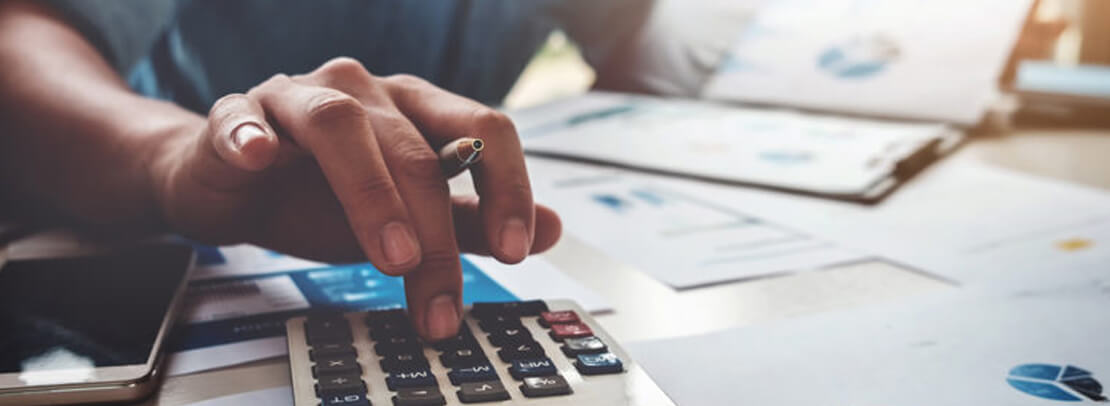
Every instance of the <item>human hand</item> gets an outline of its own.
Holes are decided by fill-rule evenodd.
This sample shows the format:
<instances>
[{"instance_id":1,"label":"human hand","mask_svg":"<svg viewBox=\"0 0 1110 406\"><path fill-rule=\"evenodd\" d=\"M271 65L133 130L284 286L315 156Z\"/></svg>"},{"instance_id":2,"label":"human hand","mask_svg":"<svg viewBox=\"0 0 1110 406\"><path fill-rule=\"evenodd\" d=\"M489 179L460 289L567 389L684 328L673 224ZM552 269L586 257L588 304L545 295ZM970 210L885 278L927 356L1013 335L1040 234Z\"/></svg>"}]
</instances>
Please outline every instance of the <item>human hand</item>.
<instances>
[{"instance_id":1,"label":"human hand","mask_svg":"<svg viewBox=\"0 0 1110 406\"><path fill-rule=\"evenodd\" d=\"M453 336L460 322L461 290L460 250L491 255L506 263L516 263L553 245L560 235L560 221L551 209L534 205L519 139L510 120L501 113L410 76L376 77L354 60L339 57L308 74L292 76L277 75L243 94L231 94L216 101L206 121L194 123L167 142L153 158L151 179L168 225L189 237L211 243L249 242L302 257L334 261L359 261L367 258L386 275L404 275L407 301L416 330L426 339L435 340ZM435 151L451 140L471 136L488 141L483 160L471 170L479 198L451 197Z\"/></svg>"}]
</instances>

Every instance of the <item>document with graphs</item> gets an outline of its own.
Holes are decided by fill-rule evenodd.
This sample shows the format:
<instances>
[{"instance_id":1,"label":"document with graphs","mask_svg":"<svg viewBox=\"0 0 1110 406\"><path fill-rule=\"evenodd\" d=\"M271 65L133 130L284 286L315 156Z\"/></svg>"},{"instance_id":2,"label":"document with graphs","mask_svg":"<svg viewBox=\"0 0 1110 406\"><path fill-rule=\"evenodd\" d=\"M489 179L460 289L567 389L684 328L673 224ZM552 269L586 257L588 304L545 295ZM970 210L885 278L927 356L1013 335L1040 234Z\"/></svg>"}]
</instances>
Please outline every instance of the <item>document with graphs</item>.
<instances>
[{"instance_id":1,"label":"document with graphs","mask_svg":"<svg viewBox=\"0 0 1110 406\"><path fill-rule=\"evenodd\" d=\"M704 98L811 109L830 112L969 125L977 123L998 94L998 81L1033 2L1029 0L783 0L764 3L735 40L702 93Z\"/></svg>"},{"instance_id":2,"label":"document with graphs","mask_svg":"<svg viewBox=\"0 0 1110 406\"><path fill-rule=\"evenodd\" d=\"M1110 379L1110 311L1110 281L1101 266L1066 271L1088 276L1068 283L1050 284L1007 292L973 292L969 286L890 305L829 313L701 336L630 344L626 347L677 404L706 405L889 405L912 406L959 405L1048 405L1060 402L1089 403L1104 402L1108 394L1104 386Z\"/></svg>"},{"instance_id":3,"label":"document with graphs","mask_svg":"<svg viewBox=\"0 0 1110 406\"><path fill-rule=\"evenodd\" d=\"M962 134L943 124L903 123L800 113L792 111L728 107L709 103L600 92L590 93L511 113L522 139L525 152L534 155L589 162L697 179L782 190L853 201L876 202L888 195L900 182L955 147L962 138Z\"/></svg>"}]
</instances>

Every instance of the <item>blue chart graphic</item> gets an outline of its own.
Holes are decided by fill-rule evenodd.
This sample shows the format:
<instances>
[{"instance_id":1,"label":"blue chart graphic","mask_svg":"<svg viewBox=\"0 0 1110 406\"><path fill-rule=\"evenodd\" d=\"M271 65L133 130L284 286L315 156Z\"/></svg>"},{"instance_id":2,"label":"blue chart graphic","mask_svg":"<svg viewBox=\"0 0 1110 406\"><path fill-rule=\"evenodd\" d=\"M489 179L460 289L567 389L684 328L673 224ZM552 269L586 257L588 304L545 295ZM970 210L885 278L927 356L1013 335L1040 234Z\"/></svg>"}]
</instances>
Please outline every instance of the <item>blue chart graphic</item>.
<instances>
[{"instance_id":1,"label":"blue chart graphic","mask_svg":"<svg viewBox=\"0 0 1110 406\"><path fill-rule=\"evenodd\" d=\"M1103 389L1100 383L1094 379L1090 372L1074 366L1068 365L1063 367L1050 364L1022 364L1011 369L1007 381L1013 388L1033 396L1051 400L1077 402L1082 400L1077 394L1094 401L1105 401L1106 399L1102 394Z\"/></svg>"},{"instance_id":2,"label":"blue chart graphic","mask_svg":"<svg viewBox=\"0 0 1110 406\"><path fill-rule=\"evenodd\" d=\"M225 300L263 294L258 281L276 278L288 278L308 302L309 308L274 312L178 326L169 346L170 351L188 350L249 340L282 336L285 332L285 321L289 318L314 312L341 312L401 307L405 305L403 278L386 276L367 263L229 278L198 281L190 283L190 293L199 289ZM461 257L464 305L479 301L513 301L519 299L465 258Z\"/></svg>"},{"instance_id":3,"label":"blue chart graphic","mask_svg":"<svg viewBox=\"0 0 1110 406\"><path fill-rule=\"evenodd\" d=\"M828 48L818 56L817 64L818 68L837 77L845 79L862 79L875 76L882 72L887 66L898 59L900 51L897 45L893 40L881 35L855 38L846 42L834 45Z\"/></svg>"}]
</instances>

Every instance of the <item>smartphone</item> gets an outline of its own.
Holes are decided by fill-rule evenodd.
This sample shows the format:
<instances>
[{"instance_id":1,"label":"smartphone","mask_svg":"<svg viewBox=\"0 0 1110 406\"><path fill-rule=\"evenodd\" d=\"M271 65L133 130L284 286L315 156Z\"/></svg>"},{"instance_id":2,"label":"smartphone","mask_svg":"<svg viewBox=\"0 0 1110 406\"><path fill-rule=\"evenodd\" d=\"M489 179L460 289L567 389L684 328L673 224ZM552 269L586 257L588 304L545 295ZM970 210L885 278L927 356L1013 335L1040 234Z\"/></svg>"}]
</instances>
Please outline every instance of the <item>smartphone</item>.
<instances>
[{"instance_id":1,"label":"smartphone","mask_svg":"<svg viewBox=\"0 0 1110 406\"><path fill-rule=\"evenodd\" d=\"M138 400L152 393L160 381L161 350L173 325L175 310L179 307L196 255L188 245L157 243L64 257L11 260L0 265L0 405L53 405Z\"/></svg>"}]
</instances>

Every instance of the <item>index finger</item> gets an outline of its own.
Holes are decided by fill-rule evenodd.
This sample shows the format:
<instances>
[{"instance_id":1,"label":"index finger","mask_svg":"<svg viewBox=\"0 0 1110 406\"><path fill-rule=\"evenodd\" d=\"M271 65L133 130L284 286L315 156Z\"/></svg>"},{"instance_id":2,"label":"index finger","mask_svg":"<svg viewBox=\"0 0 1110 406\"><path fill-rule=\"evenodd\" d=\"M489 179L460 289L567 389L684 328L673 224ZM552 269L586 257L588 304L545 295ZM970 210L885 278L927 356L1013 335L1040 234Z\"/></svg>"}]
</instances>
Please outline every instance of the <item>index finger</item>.
<instances>
[{"instance_id":1,"label":"index finger","mask_svg":"<svg viewBox=\"0 0 1110 406\"><path fill-rule=\"evenodd\" d=\"M486 142L483 161L470 169L480 198L480 211L485 227L486 239L491 242L491 254L504 263L519 263L529 254L534 236L535 211L532 194L521 145L514 126L507 116L479 103L443 90L421 79L406 75L397 75L386 78L386 88L398 109L417 125L430 144L436 148L458 138L469 137L481 138Z\"/></svg>"},{"instance_id":2,"label":"index finger","mask_svg":"<svg viewBox=\"0 0 1110 406\"><path fill-rule=\"evenodd\" d=\"M269 115L300 145L310 151L344 209L352 230L369 259L377 268L390 275L399 275L418 265L421 257L421 245L417 239L408 210L398 193L397 187L384 161L364 106L352 97L337 90L296 83L288 78L276 77L251 91Z\"/></svg>"}]
</instances>

